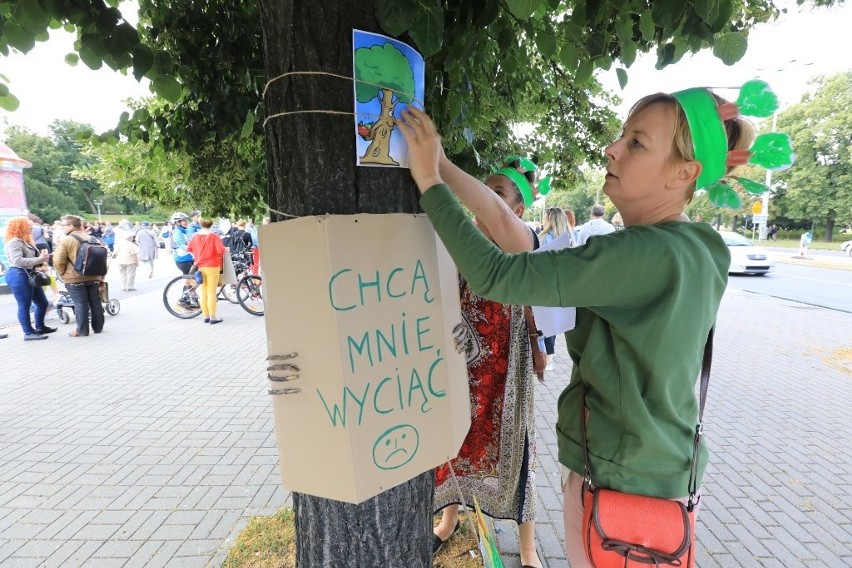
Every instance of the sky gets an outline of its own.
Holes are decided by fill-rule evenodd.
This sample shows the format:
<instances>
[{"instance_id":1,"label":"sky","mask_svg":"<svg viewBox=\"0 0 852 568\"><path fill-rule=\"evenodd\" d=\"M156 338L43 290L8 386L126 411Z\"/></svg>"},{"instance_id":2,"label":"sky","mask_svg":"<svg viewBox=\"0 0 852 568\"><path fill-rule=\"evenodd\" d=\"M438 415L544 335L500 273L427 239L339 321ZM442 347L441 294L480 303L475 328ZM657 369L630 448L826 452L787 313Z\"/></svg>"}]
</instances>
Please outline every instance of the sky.
<instances>
[{"instance_id":1,"label":"sky","mask_svg":"<svg viewBox=\"0 0 852 568\"><path fill-rule=\"evenodd\" d=\"M618 84L614 66L610 71L597 73L604 85L620 95L624 102L617 110L623 119L631 103L644 95L659 91L672 91L693 86L738 87L753 77L768 81L779 97L782 109L798 102L808 89L808 82L815 74L831 75L852 69L852 61L847 57L852 51L852 1L831 9L797 9L794 0L789 0L790 14L775 23L761 25L750 33L749 48L744 58L732 67L727 67L706 51L659 71L654 69L655 56L651 55L640 56L628 71L629 83L622 92ZM123 100L151 95L146 82L140 84L130 75L125 76L106 68L94 72L81 63L74 68L64 63L64 55L72 51L74 36L62 30L53 30L49 42L40 43L26 55L14 54L0 60L0 72L10 80L10 89L21 101L19 109L11 114L0 109L0 131L8 124L21 125L46 136L52 120L69 119L93 125L98 132L113 128L122 112L129 109ZM735 98L737 92L719 90L722 97Z\"/></svg>"},{"instance_id":2,"label":"sky","mask_svg":"<svg viewBox=\"0 0 852 568\"><path fill-rule=\"evenodd\" d=\"M727 66L706 50L691 56L686 56L680 61L661 70L655 70L656 54L642 54L628 71L628 83L622 92L618 82L614 64L610 71L599 73L598 78L608 89L618 94L624 101L618 109L620 118L625 118L630 106L641 97L657 92L670 92L697 86L714 87L721 96L735 100L738 90L722 90L725 86L737 89L748 80L757 78L766 81L778 96L781 110L801 101L801 97L812 88L807 83L817 75L829 76L852 69L852 61L847 57L852 51L852 2L846 2L844 6L827 9L797 8L794 1L778 2L789 7L788 14L771 23L760 25L750 32L746 55L733 66Z\"/></svg>"}]
</instances>

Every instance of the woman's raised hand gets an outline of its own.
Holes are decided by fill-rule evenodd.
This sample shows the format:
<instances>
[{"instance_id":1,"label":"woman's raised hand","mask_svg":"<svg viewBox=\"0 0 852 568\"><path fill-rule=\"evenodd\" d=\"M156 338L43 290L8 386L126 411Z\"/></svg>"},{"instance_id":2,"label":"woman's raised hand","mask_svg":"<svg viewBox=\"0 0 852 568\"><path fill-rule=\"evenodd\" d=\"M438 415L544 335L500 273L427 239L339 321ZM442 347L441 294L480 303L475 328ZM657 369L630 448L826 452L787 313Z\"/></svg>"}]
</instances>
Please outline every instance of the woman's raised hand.
<instances>
[{"instance_id":1,"label":"woman's raised hand","mask_svg":"<svg viewBox=\"0 0 852 568\"><path fill-rule=\"evenodd\" d=\"M432 186L443 182L439 172L439 161L443 154L440 136L428 115L416 108L409 105L402 111L399 122L401 131L407 142L409 157L409 166L411 174L421 193L423 193Z\"/></svg>"}]
</instances>

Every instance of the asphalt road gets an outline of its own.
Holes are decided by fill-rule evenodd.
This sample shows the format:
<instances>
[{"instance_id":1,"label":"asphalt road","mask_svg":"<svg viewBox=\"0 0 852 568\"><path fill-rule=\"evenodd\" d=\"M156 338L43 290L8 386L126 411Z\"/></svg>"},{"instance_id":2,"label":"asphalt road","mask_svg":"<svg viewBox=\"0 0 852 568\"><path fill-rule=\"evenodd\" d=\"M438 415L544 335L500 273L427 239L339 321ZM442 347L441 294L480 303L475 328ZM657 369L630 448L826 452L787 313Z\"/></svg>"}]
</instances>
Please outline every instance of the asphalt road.
<instances>
[{"instance_id":1,"label":"asphalt road","mask_svg":"<svg viewBox=\"0 0 852 568\"><path fill-rule=\"evenodd\" d=\"M811 305L852 313L852 271L848 270L821 268L812 266L784 264L778 263L773 272L763 276L747 275L730 275L728 286L762 295L785 299Z\"/></svg>"}]
</instances>

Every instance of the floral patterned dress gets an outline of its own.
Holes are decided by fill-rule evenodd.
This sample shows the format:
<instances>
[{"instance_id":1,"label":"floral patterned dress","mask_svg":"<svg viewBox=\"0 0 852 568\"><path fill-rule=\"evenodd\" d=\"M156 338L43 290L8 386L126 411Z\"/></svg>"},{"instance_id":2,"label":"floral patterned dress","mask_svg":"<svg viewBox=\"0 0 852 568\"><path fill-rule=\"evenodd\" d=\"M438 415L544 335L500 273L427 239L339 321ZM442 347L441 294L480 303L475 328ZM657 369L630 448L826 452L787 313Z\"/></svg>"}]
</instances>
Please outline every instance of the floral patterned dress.
<instances>
[{"instance_id":1,"label":"floral patterned dress","mask_svg":"<svg viewBox=\"0 0 852 568\"><path fill-rule=\"evenodd\" d=\"M451 462L458 484L458 490L446 463L436 470L435 510L439 511L449 505L460 503L459 488L468 507L473 508L473 496L477 497L483 512L494 518L510 519L520 523L534 520L536 496L534 478L535 444L533 393L534 389L529 339L522 306L507 306L476 296L462 279L460 283L462 315L471 340L467 347L467 364L471 402L471 426L457 457Z\"/></svg>"}]
</instances>

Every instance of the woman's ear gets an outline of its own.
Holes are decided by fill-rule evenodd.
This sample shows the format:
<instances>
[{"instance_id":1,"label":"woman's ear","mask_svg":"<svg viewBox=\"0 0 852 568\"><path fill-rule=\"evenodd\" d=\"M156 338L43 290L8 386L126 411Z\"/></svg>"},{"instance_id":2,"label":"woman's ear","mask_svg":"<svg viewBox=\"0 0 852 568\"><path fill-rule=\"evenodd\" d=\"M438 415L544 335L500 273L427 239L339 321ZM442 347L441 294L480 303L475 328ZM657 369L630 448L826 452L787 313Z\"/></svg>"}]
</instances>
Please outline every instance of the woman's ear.
<instances>
[{"instance_id":1,"label":"woman's ear","mask_svg":"<svg viewBox=\"0 0 852 568\"><path fill-rule=\"evenodd\" d=\"M518 218L522 218L523 215L525 211L525 207L523 203L519 203L512 208L512 210L516 215Z\"/></svg>"},{"instance_id":2,"label":"woman's ear","mask_svg":"<svg viewBox=\"0 0 852 568\"><path fill-rule=\"evenodd\" d=\"M702 165L696 160L682 162L675 167L669 181L669 187L676 189L691 186L697 179L701 173L702 169Z\"/></svg>"}]
</instances>

